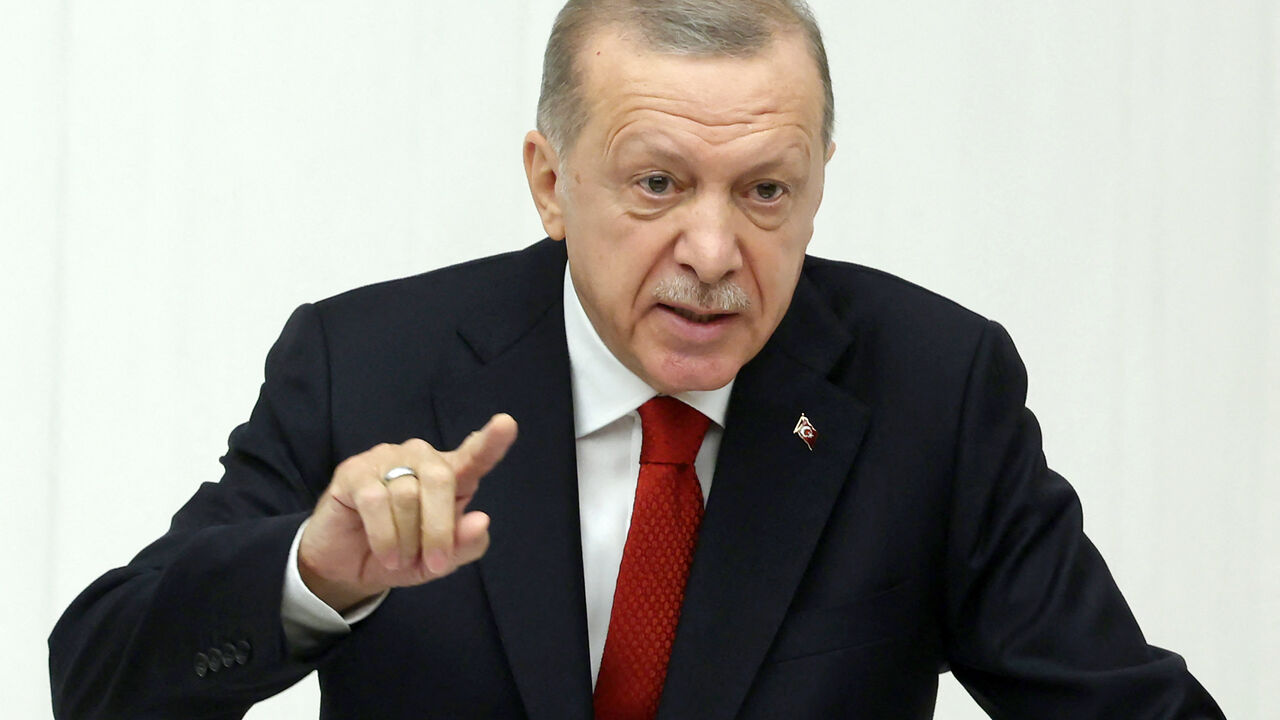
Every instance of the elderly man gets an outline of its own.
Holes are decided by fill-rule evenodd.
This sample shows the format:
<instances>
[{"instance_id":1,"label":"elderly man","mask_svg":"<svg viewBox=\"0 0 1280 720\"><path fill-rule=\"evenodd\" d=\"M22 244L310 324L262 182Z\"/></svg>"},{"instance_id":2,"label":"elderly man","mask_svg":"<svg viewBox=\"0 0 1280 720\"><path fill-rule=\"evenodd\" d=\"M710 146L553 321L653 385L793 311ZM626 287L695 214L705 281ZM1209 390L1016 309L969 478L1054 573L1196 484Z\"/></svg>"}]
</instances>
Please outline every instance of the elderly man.
<instances>
[{"instance_id":1,"label":"elderly man","mask_svg":"<svg viewBox=\"0 0 1280 720\"><path fill-rule=\"evenodd\" d=\"M1202 718L1222 715L1176 655L1147 645L1098 554L1083 535L1076 496L1043 462L1037 425L1024 406L1025 372L1001 327L882 272L805 256L834 144L831 86L819 31L799 0L570 1L557 20L547 52L537 126L523 146L528 182L548 239L522 251L367 288L298 309L268 358L266 380L250 420L232 433L222 482L203 486L174 519L171 530L128 565L97 580L69 609L50 639L55 712L61 717L231 718L318 668L325 717L731 718L794 717L931 718L939 673L949 666L994 718Z\"/></svg>"}]
</instances>

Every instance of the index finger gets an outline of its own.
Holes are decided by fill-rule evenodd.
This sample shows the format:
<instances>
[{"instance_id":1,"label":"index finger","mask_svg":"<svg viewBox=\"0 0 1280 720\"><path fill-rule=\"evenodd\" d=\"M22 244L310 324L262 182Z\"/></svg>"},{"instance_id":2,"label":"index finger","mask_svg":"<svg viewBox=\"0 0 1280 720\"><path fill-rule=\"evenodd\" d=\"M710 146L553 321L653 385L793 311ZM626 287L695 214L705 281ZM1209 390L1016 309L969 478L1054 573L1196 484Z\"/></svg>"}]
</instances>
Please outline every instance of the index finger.
<instances>
[{"instance_id":1,"label":"index finger","mask_svg":"<svg viewBox=\"0 0 1280 720\"><path fill-rule=\"evenodd\" d=\"M457 449L441 454L453 468L457 483L457 492L459 496L470 496L475 492L479 479L489 472L504 456L517 436L517 424L509 414L500 413L495 415L480 429L468 435Z\"/></svg>"}]
</instances>

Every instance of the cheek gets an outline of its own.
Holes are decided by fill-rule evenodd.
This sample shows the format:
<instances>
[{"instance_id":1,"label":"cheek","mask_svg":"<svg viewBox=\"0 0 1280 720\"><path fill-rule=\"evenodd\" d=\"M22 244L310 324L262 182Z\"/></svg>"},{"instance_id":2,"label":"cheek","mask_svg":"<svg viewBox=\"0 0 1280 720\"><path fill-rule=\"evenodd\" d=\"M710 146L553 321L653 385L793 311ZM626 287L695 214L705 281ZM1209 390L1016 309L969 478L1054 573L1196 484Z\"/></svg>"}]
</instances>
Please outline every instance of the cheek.
<instances>
[{"instance_id":1,"label":"cheek","mask_svg":"<svg viewBox=\"0 0 1280 720\"><path fill-rule=\"evenodd\" d=\"M570 261L583 272L574 274L585 281L587 298L602 318L611 325L614 333L624 336L633 333L635 324L648 306L649 288L656 283L658 265L643 238L627 233L617 223L597 228L599 234L592 237L608 237L607 241L586 243L584 247L570 247Z\"/></svg>"},{"instance_id":2,"label":"cheek","mask_svg":"<svg viewBox=\"0 0 1280 720\"><path fill-rule=\"evenodd\" d=\"M766 238L761 242L753 243L743 251L752 272L755 294L761 304L759 310L762 323L776 324L790 302L802 264L807 243L800 234L783 238L781 232Z\"/></svg>"},{"instance_id":3,"label":"cheek","mask_svg":"<svg viewBox=\"0 0 1280 720\"><path fill-rule=\"evenodd\" d=\"M660 280L674 271L674 266L670 261L673 232L663 220L641 220L625 217L611 224L609 231L613 240L608 246L611 252L610 262L614 273L612 282L619 294L627 294L636 299L648 297L650 288Z\"/></svg>"}]
</instances>

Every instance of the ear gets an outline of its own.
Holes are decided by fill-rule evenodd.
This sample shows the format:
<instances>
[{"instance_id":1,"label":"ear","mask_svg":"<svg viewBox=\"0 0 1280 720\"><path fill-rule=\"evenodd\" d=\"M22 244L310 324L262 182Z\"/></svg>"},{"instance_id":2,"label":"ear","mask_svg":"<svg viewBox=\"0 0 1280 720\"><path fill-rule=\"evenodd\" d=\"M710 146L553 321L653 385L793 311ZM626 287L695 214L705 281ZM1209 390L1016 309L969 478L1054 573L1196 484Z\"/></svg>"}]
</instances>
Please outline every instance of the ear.
<instances>
[{"instance_id":1,"label":"ear","mask_svg":"<svg viewBox=\"0 0 1280 720\"><path fill-rule=\"evenodd\" d=\"M565 225L560 199L557 193L557 186L560 164L558 156L551 144L541 133L535 130L526 135L523 150L523 160L529 188L544 229L548 236L554 240L563 240L565 236Z\"/></svg>"},{"instance_id":2,"label":"ear","mask_svg":"<svg viewBox=\"0 0 1280 720\"><path fill-rule=\"evenodd\" d=\"M823 172L824 176L822 184L819 188L817 202L817 207L821 206L825 190L825 166L830 161L834 154L836 149L836 145L834 141L828 143L825 156L823 160Z\"/></svg>"}]
</instances>

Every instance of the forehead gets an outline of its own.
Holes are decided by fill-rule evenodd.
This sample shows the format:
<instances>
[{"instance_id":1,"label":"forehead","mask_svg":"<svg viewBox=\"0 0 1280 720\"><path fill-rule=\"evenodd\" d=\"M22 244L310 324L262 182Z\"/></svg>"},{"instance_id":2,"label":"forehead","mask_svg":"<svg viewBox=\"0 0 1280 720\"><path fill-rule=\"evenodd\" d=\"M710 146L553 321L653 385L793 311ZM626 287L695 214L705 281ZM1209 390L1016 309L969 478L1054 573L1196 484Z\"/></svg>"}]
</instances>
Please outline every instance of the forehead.
<instances>
[{"instance_id":1,"label":"forehead","mask_svg":"<svg viewBox=\"0 0 1280 720\"><path fill-rule=\"evenodd\" d=\"M770 131L779 131L801 136L815 150L821 139L823 89L817 67L800 33L783 33L758 52L748 57L692 56L657 52L615 30L606 29L589 36L579 54L588 133L602 135L607 146L618 134L632 128L659 125L674 132L693 132L701 140L714 145Z\"/></svg>"}]
</instances>

